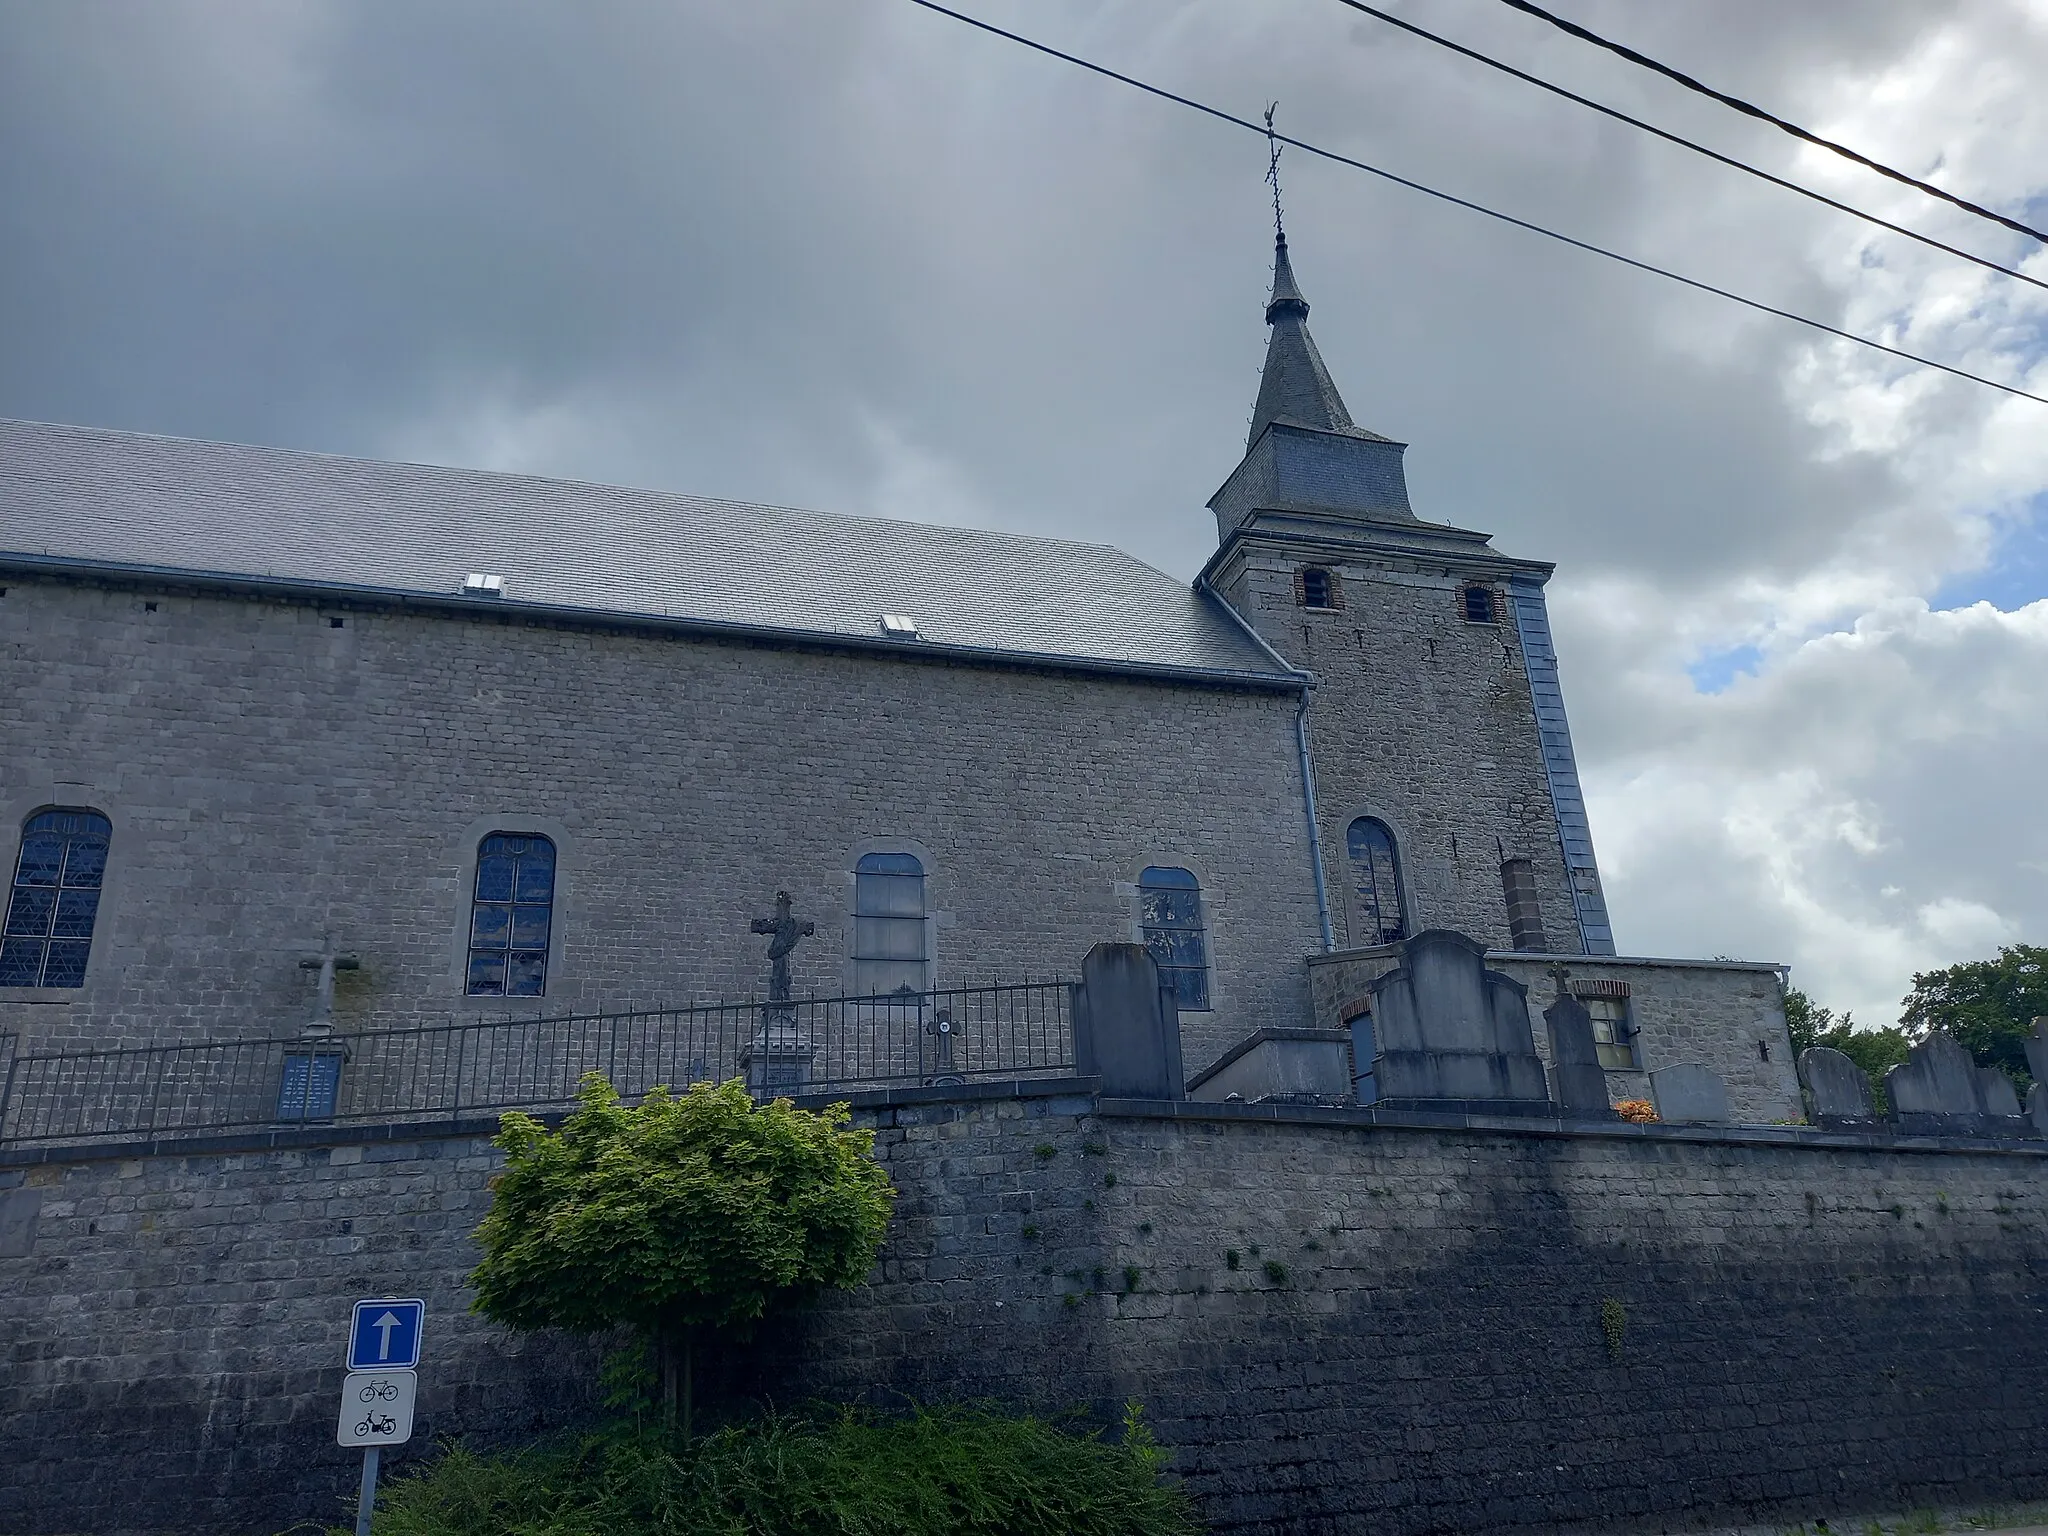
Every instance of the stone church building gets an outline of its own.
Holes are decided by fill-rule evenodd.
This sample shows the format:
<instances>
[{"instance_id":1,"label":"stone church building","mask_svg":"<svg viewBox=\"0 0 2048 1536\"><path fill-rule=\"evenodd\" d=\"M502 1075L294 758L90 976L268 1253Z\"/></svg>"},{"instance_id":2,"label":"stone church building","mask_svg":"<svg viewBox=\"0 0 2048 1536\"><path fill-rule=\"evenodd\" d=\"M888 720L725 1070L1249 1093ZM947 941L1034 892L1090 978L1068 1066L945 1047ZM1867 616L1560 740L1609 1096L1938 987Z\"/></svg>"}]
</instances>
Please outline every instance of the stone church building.
<instances>
[{"instance_id":1,"label":"stone church building","mask_svg":"<svg viewBox=\"0 0 2048 1536\"><path fill-rule=\"evenodd\" d=\"M10 884L0 964L0 1034L17 1054L290 1035L313 1008L318 956L354 959L333 981L332 1020L343 1031L745 997L762 989L761 921L781 890L813 930L788 957L799 996L871 995L1069 976L1098 941L1145 943L1176 994L1189 1077L1259 1031L1346 1028L1400 940L1432 928L1472 935L1540 1007L1559 956L1591 1011L1614 1098L1645 1094L1649 1069L1697 1061L1723 1075L1739 1117L1797 1117L1798 1095L1774 966L1617 958L1572 749L1543 593L1552 568L1411 510L1400 444L1354 423L1312 339L1284 240L1278 246L1264 374L1244 458L1210 499L1218 548L1189 587L1112 548L540 479L20 421L0 424L0 831Z\"/></svg>"}]
</instances>

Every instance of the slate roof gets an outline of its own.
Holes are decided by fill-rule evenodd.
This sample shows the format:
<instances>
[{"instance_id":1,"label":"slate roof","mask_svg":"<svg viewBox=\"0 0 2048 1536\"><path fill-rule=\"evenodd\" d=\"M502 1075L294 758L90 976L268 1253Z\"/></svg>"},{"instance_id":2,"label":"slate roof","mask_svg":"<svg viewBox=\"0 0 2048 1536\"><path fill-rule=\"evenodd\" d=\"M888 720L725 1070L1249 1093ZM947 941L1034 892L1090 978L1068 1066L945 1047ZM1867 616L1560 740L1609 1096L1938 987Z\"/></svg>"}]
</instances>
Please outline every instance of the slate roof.
<instances>
[{"instance_id":1,"label":"slate roof","mask_svg":"<svg viewBox=\"0 0 2048 1536\"><path fill-rule=\"evenodd\" d=\"M710 628L887 645L880 616L903 614L917 621L922 638L892 643L914 648L1103 667L1270 680L1287 675L1214 601L1113 547L821 513L518 475L405 464L90 428L0 420L0 558L20 564L153 571L457 602L469 572L501 575L505 597L475 602L679 621Z\"/></svg>"},{"instance_id":2,"label":"slate roof","mask_svg":"<svg viewBox=\"0 0 2048 1536\"><path fill-rule=\"evenodd\" d=\"M1246 448L1253 448L1268 426L1277 422L1379 442L1392 441L1354 423L1308 329L1306 322L1310 309L1294 278L1285 235L1277 236L1272 296L1265 310L1270 329L1268 349Z\"/></svg>"}]
</instances>

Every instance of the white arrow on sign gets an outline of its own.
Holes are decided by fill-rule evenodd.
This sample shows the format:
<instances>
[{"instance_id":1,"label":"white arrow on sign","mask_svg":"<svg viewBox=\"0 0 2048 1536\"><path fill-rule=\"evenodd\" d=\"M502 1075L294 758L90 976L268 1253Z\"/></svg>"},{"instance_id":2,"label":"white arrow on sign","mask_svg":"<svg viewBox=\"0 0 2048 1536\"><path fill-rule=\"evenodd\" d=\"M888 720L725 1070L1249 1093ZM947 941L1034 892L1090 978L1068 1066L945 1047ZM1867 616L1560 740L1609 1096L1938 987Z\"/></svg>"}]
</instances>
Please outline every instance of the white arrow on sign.
<instances>
[{"instance_id":1,"label":"white arrow on sign","mask_svg":"<svg viewBox=\"0 0 2048 1536\"><path fill-rule=\"evenodd\" d=\"M387 1310L370 1325L380 1332L379 1361L388 1360L390 1356L390 1342L392 1330L402 1326L401 1320L393 1313Z\"/></svg>"}]
</instances>

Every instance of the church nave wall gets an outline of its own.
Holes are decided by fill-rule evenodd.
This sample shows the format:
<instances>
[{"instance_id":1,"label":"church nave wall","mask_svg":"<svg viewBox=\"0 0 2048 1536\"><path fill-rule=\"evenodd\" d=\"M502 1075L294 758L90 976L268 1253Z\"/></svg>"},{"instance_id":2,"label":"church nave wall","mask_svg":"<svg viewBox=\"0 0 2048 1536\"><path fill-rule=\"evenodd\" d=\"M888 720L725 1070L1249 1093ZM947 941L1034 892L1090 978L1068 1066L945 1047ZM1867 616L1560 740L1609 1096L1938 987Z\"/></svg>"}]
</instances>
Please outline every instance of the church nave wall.
<instances>
[{"instance_id":1,"label":"church nave wall","mask_svg":"<svg viewBox=\"0 0 2048 1536\"><path fill-rule=\"evenodd\" d=\"M0 609L11 676L0 700L0 809L11 859L22 818L43 805L91 805L112 818L111 853L85 986L69 994L0 992L0 1028L36 1043L107 1044L295 1031L313 1007L313 981L298 961L327 939L362 962L336 978L335 1020L343 1029L749 995L765 990L764 944L748 930L785 888L818 932L791 957L800 995L846 991L853 861L871 850L911 851L924 863L932 980L937 986L1071 975L1092 943L1136 938L1135 880L1148 864L1184 865L1200 876L1216 1009L1185 1018L1190 1070L1261 1024L1296 1021L1307 1008L1300 961L1319 941L1293 737L1294 696L653 635L29 581ZM558 846L545 998L464 997L464 960L477 841L492 831L545 834Z\"/></svg>"}]
</instances>

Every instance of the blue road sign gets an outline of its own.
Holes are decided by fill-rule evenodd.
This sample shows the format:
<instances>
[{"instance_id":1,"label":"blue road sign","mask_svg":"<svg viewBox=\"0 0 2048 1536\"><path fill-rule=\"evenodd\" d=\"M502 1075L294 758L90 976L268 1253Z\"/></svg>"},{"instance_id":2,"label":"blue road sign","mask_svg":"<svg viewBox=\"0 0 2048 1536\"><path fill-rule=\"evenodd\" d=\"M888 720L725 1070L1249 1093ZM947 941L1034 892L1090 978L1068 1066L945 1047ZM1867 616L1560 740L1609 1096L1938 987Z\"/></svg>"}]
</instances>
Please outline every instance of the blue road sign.
<instances>
[{"instance_id":1,"label":"blue road sign","mask_svg":"<svg viewBox=\"0 0 2048 1536\"><path fill-rule=\"evenodd\" d=\"M346 1367L352 1371L416 1368L420 1357L425 1302L418 1299L361 1300L354 1303Z\"/></svg>"}]
</instances>

